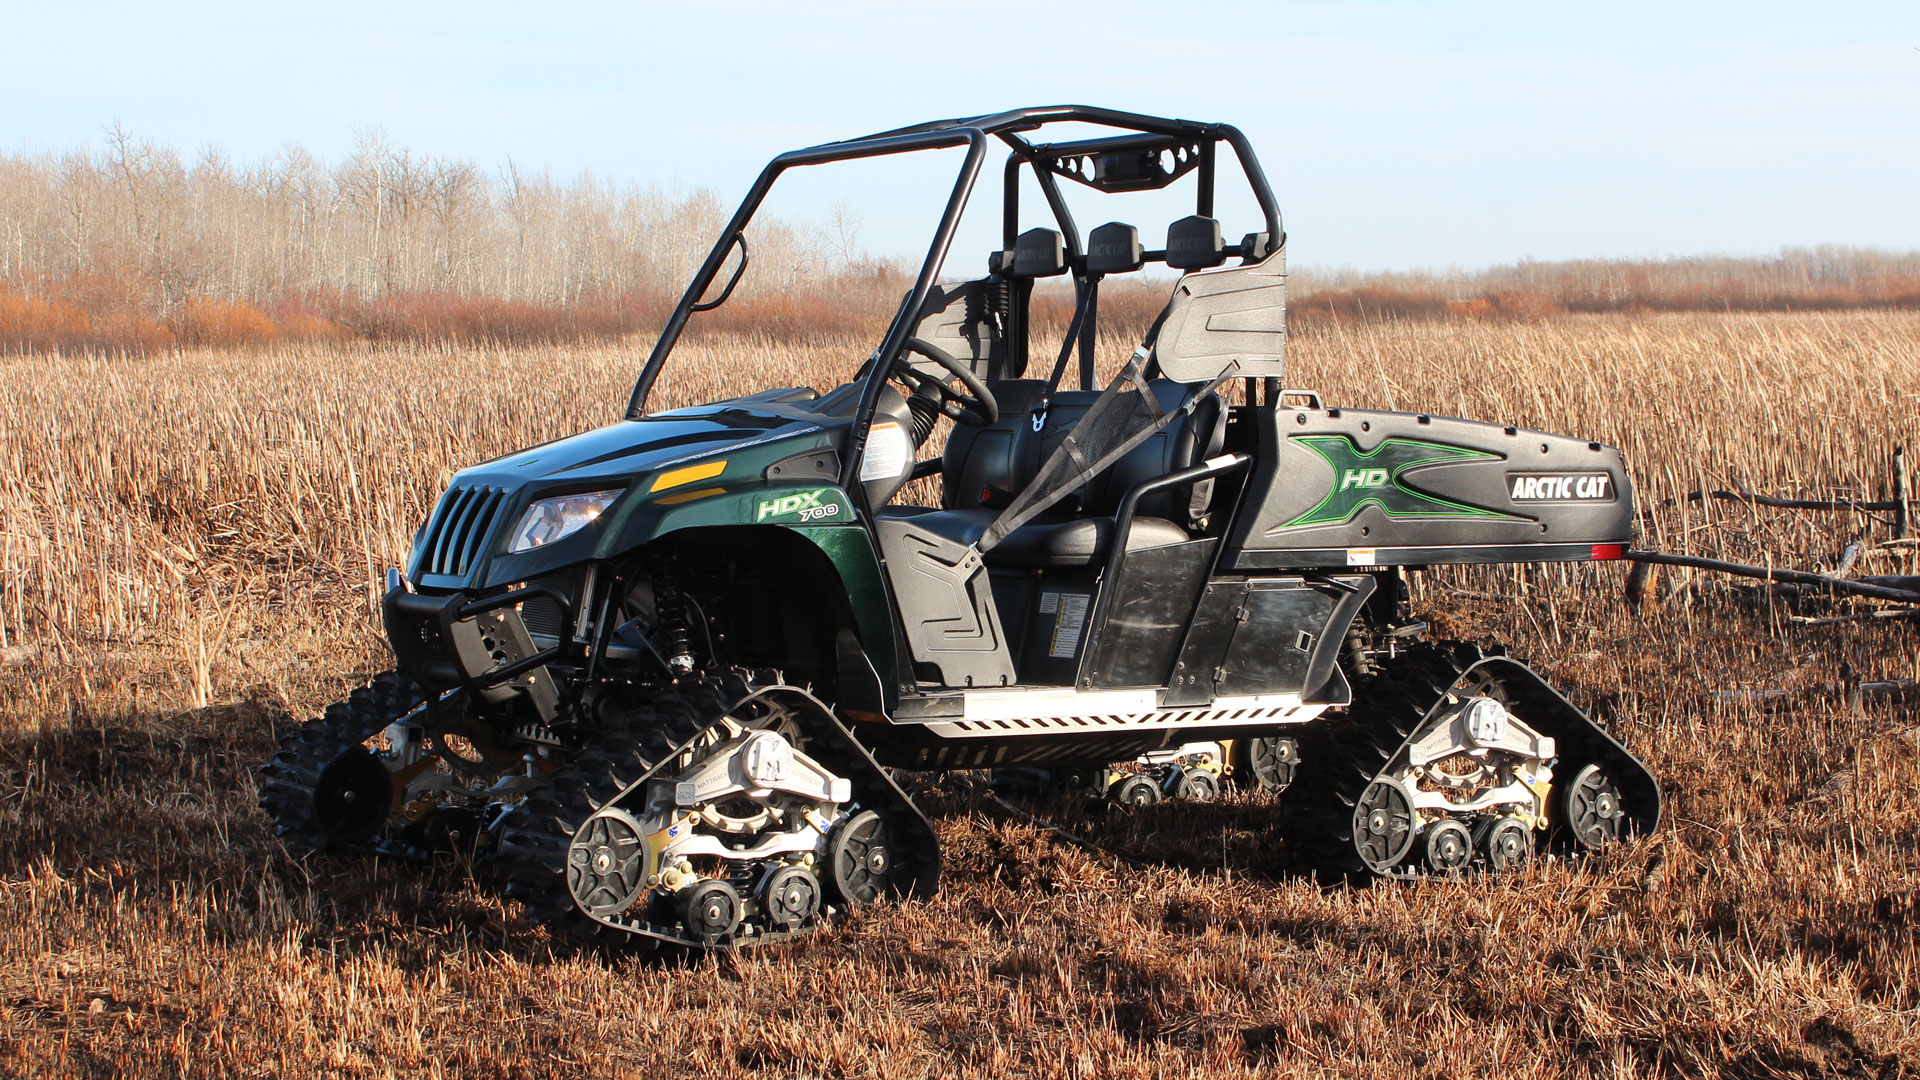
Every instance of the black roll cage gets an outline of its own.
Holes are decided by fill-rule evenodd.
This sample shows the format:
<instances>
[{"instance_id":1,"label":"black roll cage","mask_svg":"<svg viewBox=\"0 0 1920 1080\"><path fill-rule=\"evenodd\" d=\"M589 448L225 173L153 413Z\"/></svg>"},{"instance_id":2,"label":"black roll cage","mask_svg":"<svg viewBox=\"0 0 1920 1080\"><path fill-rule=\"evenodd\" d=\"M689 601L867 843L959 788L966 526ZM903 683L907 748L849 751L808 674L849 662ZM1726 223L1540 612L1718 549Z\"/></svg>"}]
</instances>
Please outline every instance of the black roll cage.
<instances>
[{"instance_id":1,"label":"black roll cage","mask_svg":"<svg viewBox=\"0 0 1920 1080\"><path fill-rule=\"evenodd\" d=\"M1018 230L1019 168L1030 167L1062 233L1069 266L1075 266L1076 292L1087 287L1081 236L1057 184L1060 176L1106 192L1162 189L1191 171L1199 171L1195 214L1212 217L1216 179L1215 146L1223 141L1232 148L1262 214L1271 245L1282 243L1281 218L1271 188L1245 136L1231 125L1171 119L1088 106L1066 105L1022 108L974 117L940 120L787 152L775 157L758 176L672 312L633 389L626 418L643 418L649 392L694 311L717 305L700 303L736 245L746 254L744 230L780 175L790 168L965 145L967 152L916 280L864 372L865 383L838 483L851 490L858 475L868 429L889 369L880 359L898 356L944 263L984 159L990 136L1011 148L1004 175L1003 242L1011 250ZM1020 135L1050 123L1084 122L1123 130L1124 134L1056 143L1032 143ZM1171 171L1149 164L1163 152L1177 152ZM1083 341L1083 371L1091 361L1089 334Z\"/></svg>"}]
</instances>

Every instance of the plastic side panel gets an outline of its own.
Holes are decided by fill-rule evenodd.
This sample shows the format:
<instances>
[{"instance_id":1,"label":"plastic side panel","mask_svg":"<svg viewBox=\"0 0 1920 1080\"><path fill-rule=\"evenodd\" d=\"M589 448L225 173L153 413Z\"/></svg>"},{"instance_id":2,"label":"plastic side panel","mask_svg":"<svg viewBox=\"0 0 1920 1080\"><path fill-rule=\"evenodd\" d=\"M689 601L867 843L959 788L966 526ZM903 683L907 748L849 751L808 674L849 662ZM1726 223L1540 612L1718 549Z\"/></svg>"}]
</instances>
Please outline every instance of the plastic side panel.
<instances>
[{"instance_id":1,"label":"plastic side panel","mask_svg":"<svg viewBox=\"0 0 1920 1080\"><path fill-rule=\"evenodd\" d=\"M939 667L943 684L956 687L1010 686L1015 680L1013 666L999 621L986 570L976 561L970 571L962 569L969 548L911 524L911 519L880 518L875 521L911 653L916 661Z\"/></svg>"},{"instance_id":2,"label":"plastic side panel","mask_svg":"<svg viewBox=\"0 0 1920 1080\"><path fill-rule=\"evenodd\" d=\"M1340 646L1350 624L1376 583L1367 575L1352 575L1335 579L1339 584L1293 578L1240 580L1216 580L1206 585L1179 656L1164 703L1170 706L1206 704L1216 697L1295 693L1310 701L1340 704L1350 700L1350 691L1336 664Z\"/></svg>"},{"instance_id":3,"label":"plastic side panel","mask_svg":"<svg viewBox=\"0 0 1920 1080\"><path fill-rule=\"evenodd\" d=\"M1223 565L1235 569L1338 565L1385 565L1573 558L1590 545L1626 543L1632 528L1632 491L1617 449L1568 437L1456 419L1387 412L1282 408L1258 413L1260 457L1228 539Z\"/></svg>"},{"instance_id":4,"label":"plastic side panel","mask_svg":"<svg viewBox=\"0 0 1920 1080\"><path fill-rule=\"evenodd\" d=\"M1122 564L1121 576L1113 582L1104 620L1094 628L1085 680L1094 687L1165 686L1168 680L1218 541L1206 539L1128 553Z\"/></svg>"}]
</instances>

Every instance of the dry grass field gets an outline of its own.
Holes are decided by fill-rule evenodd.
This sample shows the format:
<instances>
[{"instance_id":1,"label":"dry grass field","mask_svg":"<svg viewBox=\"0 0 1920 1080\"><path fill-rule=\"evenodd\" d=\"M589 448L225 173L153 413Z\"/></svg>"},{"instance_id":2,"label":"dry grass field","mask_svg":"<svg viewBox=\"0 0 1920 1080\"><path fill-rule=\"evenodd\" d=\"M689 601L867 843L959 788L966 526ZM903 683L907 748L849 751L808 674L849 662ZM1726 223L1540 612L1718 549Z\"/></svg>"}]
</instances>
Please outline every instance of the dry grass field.
<instances>
[{"instance_id":1,"label":"dry grass field","mask_svg":"<svg viewBox=\"0 0 1920 1080\"><path fill-rule=\"evenodd\" d=\"M947 856L943 893L928 903L871 910L803 944L736 956L670 960L559 950L473 870L288 856L255 806L255 771L278 735L384 665L374 593L452 468L616 418L645 343L519 348L286 345L264 351L0 360L0 1074L30 1076L985 1076L1910 1076L1920 1072L1920 723L1909 706L1821 692L1852 680L1920 677L1920 626L1908 621L1802 626L1703 577L1670 576L1643 610L1622 603L1625 564L1433 573L1415 596L1445 634L1509 641L1645 759L1669 793L1660 833L1586 865L1540 865L1512 879L1322 890L1289 863L1281 802L1252 799L1097 815L1062 806L1037 808L1093 845L1067 843L987 801L967 775L928 789ZM1698 486L1879 496L1894 443L1920 444L1920 313L1853 312L1824 315L1594 315L1535 322L1320 323L1294 341L1291 380L1345 404L1434 411L1582 434L1621 445L1652 515L1645 546L1804 567L1830 566L1847 543L1868 541L1867 573L1918 573L1916 551L1864 516L1661 503ZM683 349L681 402L849 372L868 349L727 338Z\"/></svg>"}]
</instances>

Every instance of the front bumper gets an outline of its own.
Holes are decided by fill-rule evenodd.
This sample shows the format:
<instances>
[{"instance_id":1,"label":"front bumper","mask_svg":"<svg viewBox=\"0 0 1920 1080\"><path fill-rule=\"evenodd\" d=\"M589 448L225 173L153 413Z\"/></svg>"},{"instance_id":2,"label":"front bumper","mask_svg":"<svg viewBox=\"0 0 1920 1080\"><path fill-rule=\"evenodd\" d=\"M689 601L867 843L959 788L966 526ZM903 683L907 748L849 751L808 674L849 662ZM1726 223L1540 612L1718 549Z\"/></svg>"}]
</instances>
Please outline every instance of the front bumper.
<instances>
[{"instance_id":1,"label":"front bumper","mask_svg":"<svg viewBox=\"0 0 1920 1080\"><path fill-rule=\"evenodd\" d=\"M538 598L558 606L567 628L573 624L573 600L551 585L534 584L477 599L464 592L426 594L414 592L403 578L393 574L382 604L384 626L399 669L435 694L461 687L478 699L500 704L521 696L529 696L542 717L551 717L557 704L557 692L545 666L564 655L569 635L564 633L556 644L545 649L537 648L521 616L520 605Z\"/></svg>"}]
</instances>

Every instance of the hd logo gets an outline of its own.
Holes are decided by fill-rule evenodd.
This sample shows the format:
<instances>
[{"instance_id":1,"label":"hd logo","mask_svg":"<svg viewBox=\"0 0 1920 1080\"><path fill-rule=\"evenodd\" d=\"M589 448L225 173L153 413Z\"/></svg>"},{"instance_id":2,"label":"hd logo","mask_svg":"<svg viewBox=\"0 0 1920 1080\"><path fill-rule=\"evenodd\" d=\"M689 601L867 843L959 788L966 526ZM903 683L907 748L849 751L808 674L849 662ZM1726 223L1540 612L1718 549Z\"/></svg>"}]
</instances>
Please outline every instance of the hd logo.
<instances>
[{"instance_id":1,"label":"hd logo","mask_svg":"<svg viewBox=\"0 0 1920 1080\"><path fill-rule=\"evenodd\" d=\"M1609 473L1582 472L1578 473L1533 474L1509 474L1510 498L1515 502L1612 502L1614 495Z\"/></svg>"},{"instance_id":2,"label":"hd logo","mask_svg":"<svg viewBox=\"0 0 1920 1080\"><path fill-rule=\"evenodd\" d=\"M1387 486L1389 479L1389 471L1380 467L1370 469L1348 469L1344 471L1339 488L1340 492L1351 489L1375 489Z\"/></svg>"}]
</instances>

